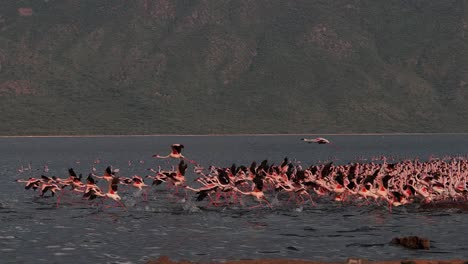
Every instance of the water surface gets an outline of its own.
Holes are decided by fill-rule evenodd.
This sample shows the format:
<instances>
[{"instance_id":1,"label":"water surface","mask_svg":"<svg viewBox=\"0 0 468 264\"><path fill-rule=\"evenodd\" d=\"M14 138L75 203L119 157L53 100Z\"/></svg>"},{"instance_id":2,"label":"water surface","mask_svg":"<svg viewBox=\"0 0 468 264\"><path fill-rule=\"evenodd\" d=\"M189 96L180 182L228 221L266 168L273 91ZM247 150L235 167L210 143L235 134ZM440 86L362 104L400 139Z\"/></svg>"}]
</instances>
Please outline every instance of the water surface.
<instances>
[{"instance_id":1,"label":"water surface","mask_svg":"<svg viewBox=\"0 0 468 264\"><path fill-rule=\"evenodd\" d=\"M258 162L266 159L279 165L285 156L306 166L331 160L338 164L354 161L368 162L383 155L393 159L437 157L467 155L468 135L376 135L372 136L327 136L334 143L330 145L307 144L299 140L303 136L180 136L112 137L30 138L0 138L0 173L3 183L0 188L0 263L141 263L165 254L175 260L207 261L264 258L287 258L332 261L341 261L354 256L378 260L410 258L439 259L468 258L468 246L464 230L468 228L468 215L455 209L433 210L421 210L418 205L396 208L390 213L385 206L358 206L344 205L323 199L317 201L317 207L309 204L300 206L282 201L276 202L273 209L261 208L250 210L241 206L215 207L194 201L192 197L175 196L163 186L151 189L147 203L132 189L120 190L128 210L91 205L66 195L58 209L54 198L40 199L35 192L25 190L15 179L41 175L44 164L49 166L48 176L68 177L67 169L72 167L79 173L88 174L97 159L101 162L95 165L99 172L109 165L119 169L122 176L148 175L147 168L161 166L165 168L176 165L175 161L156 160L150 157L155 154L167 155L173 142L185 144L184 155L206 167L210 165L229 166L233 163L248 165L254 160ZM410 250L388 244L394 236L416 235L431 238L433 248L426 251ZM190 166L187 179L196 178ZM32 170L19 173L18 168L28 168L30 163Z\"/></svg>"}]
</instances>

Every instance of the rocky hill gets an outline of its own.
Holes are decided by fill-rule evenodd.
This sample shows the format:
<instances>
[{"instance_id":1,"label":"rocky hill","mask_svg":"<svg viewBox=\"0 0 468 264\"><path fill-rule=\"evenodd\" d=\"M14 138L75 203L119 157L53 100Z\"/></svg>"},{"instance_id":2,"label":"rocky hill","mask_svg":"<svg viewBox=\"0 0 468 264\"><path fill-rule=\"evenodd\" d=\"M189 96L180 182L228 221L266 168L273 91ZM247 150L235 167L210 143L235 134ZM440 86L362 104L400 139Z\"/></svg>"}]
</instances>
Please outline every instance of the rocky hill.
<instances>
[{"instance_id":1,"label":"rocky hill","mask_svg":"<svg viewBox=\"0 0 468 264\"><path fill-rule=\"evenodd\" d=\"M83 134L142 134L165 133L190 134L223 133L358 133L381 132L468 132L468 25L467 0L430 1L424 0L303 0L287 1L253 0L19 0L0 2L0 135Z\"/></svg>"}]
</instances>

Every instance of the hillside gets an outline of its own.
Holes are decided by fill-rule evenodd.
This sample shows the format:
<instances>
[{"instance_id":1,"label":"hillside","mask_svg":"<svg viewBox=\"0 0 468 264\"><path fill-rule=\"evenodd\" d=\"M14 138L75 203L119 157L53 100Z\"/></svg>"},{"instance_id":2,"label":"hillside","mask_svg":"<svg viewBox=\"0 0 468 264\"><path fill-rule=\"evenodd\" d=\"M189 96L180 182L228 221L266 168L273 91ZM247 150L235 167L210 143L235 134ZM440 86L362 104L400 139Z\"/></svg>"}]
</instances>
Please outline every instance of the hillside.
<instances>
[{"instance_id":1,"label":"hillside","mask_svg":"<svg viewBox=\"0 0 468 264\"><path fill-rule=\"evenodd\" d=\"M21 1L0 2L0 135L88 134L143 134L166 133L189 134L224 133L357 133L380 132L468 132L468 35L467 1L462 0L431 1L419 0L312 0L281 1L261 0L37 0Z\"/></svg>"}]
</instances>

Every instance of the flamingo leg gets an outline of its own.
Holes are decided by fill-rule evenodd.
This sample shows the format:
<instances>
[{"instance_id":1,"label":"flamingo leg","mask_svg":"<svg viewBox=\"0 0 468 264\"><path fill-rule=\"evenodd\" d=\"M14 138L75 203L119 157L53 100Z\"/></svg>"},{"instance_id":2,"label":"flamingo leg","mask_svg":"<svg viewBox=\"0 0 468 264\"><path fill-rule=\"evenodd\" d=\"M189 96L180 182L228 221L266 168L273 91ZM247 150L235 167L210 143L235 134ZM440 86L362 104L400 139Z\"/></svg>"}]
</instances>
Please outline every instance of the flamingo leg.
<instances>
[{"instance_id":1,"label":"flamingo leg","mask_svg":"<svg viewBox=\"0 0 468 264\"><path fill-rule=\"evenodd\" d=\"M265 202L270 209L272 209L272 206L271 205L265 197L262 197L262 200L265 201Z\"/></svg>"},{"instance_id":2,"label":"flamingo leg","mask_svg":"<svg viewBox=\"0 0 468 264\"><path fill-rule=\"evenodd\" d=\"M60 207L59 206L60 200L61 195L58 195L57 197L56 208Z\"/></svg>"},{"instance_id":3,"label":"flamingo leg","mask_svg":"<svg viewBox=\"0 0 468 264\"><path fill-rule=\"evenodd\" d=\"M56 208L58 208L60 203L61 197L64 193L65 191L66 190L61 190L59 194L57 196Z\"/></svg>"},{"instance_id":4,"label":"flamingo leg","mask_svg":"<svg viewBox=\"0 0 468 264\"><path fill-rule=\"evenodd\" d=\"M208 203L208 207L211 206L215 206L216 208L216 205L211 196L212 195L208 193L208 198L209 196L210 202Z\"/></svg>"},{"instance_id":5,"label":"flamingo leg","mask_svg":"<svg viewBox=\"0 0 468 264\"><path fill-rule=\"evenodd\" d=\"M308 193L306 193L306 197L307 196L309 201L311 202L312 206L314 206L315 208L316 204L313 200L311 195Z\"/></svg>"}]
</instances>

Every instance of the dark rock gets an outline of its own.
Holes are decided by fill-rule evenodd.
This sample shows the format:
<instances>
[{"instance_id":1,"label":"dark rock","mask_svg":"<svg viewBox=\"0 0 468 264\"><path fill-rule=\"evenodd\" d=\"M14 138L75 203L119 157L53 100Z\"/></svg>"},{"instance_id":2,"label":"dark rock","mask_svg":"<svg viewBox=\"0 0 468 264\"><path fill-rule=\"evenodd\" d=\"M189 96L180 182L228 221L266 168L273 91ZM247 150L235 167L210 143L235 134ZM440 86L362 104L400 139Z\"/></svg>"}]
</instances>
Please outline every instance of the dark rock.
<instances>
[{"instance_id":1,"label":"dark rock","mask_svg":"<svg viewBox=\"0 0 468 264\"><path fill-rule=\"evenodd\" d=\"M149 261L145 264L193 264L193 262L184 261L180 261L180 262L169 260L171 259L167 256L162 256L155 260Z\"/></svg>"},{"instance_id":2,"label":"dark rock","mask_svg":"<svg viewBox=\"0 0 468 264\"><path fill-rule=\"evenodd\" d=\"M402 263L400 264L416 264L416 262L414 261L408 260L404 260L400 262Z\"/></svg>"},{"instance_id":3,"label":"dark rock","mask_svg":"<svg viewBox=\"0 0 468 264\"><path fill-rule=\"evenodd\" d=\"M393 238L391 242L393 244L404 246L404 247L412 249L426 249L426 250L430 248L430 241L429 239L423 238L416 236L409 236L407 237Z\"/></svg>"}]
</instances>

